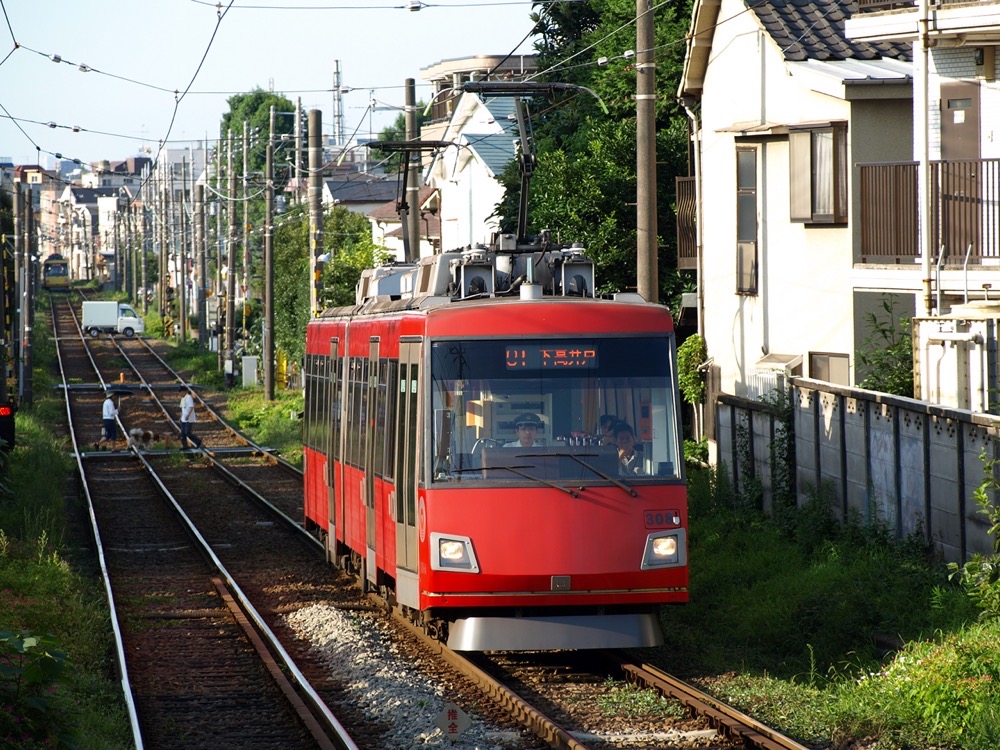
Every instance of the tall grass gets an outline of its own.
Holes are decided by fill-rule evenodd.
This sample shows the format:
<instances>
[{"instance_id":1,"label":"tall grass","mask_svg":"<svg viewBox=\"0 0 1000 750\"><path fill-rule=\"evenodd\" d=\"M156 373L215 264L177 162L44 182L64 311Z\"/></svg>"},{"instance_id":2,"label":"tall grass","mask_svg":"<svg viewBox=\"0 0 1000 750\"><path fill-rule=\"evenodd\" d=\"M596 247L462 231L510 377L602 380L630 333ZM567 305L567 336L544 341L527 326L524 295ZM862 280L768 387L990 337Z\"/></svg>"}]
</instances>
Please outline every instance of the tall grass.
<instances>
[{"instance_id":1,"label":"tall grass","mask_svg":"<svg viewBox=\"0 0 1000 750\"><path fill-rule=\"evenodd\" d=\"M843 747L862 738L877 738L879 749L936 747L975 750L998 747L1000 692L1000 623L979 621L977 605L950 576L947 568L921 538L896 541L884 526L854 517L842 525L834 520L827 495L817 490L807 505L783 515L779 522L733 501L730 489L711 472L689 471L691 576L691 604L665 613L665 659L672 667L706 681L722 697L804 741Z\"/></svg>"}]
</instances>

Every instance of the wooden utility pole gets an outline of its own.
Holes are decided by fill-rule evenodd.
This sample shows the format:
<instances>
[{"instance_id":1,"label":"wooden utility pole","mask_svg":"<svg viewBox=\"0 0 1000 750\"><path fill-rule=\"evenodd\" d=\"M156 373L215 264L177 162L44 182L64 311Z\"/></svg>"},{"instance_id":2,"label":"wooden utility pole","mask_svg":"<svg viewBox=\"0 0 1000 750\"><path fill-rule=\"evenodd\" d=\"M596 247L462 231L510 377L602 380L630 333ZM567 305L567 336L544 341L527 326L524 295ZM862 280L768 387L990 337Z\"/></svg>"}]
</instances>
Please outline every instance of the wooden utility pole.
<instances>
[{"instance_id":1,"label":"wooden utility pole","mask_svg":"<svg viewBox=\"0 0 1000 750\"><path fill-rule=\"evenodd\" d=\"M323 251L322 171L323 162L322 155L322 118L320 110L313 109L308 111L309 175L309 190L308 194L310 230L310 317L319 315L319 295L320 279L324 264L319 258Z\"/></svg>"},{"instance_id":2,"label":"wooden utility pole","mask_svg":"<svg viewBox=\"0 0 1000 750\"><path fill-rule=\"evenodd\" d=\"M636 95L637 119L637 289L640 295L649 302L658 302L657 227L655 104L654 17L651 0L637 0L637 47L636 52L637 90Z\"/></svg>"}]
</instances>

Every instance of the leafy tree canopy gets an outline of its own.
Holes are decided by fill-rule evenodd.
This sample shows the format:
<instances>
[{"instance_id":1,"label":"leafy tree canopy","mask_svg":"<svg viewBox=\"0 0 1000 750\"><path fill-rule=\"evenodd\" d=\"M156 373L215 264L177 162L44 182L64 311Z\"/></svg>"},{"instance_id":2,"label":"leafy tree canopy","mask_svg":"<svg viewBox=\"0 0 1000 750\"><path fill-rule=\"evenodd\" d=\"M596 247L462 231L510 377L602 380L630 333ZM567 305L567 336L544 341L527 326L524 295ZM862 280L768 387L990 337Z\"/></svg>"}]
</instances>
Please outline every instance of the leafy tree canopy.
<instances>
[{"instance_id":1,"label":"leafy tree canopy","mask_svg":"<svg viewBox=\"0 0 1000 750\"><path fill-rule=\"evenodd\" d=\"M598 269L599 291L613 291L636 287L636 168L635 57L623 53L636 50L635 0L594 0L588 3L535 4L536 40L539 67L545 80L578 84L593 91L601 101L583 90L531 102L533 143L537 159L529 194L529 233L545 228L556 230L562 241L583 241ZM676 102L676 92L682 70L691 5L690 0L678 0L674 3L656 4L655 26L658 235L661 248L659 262L661 298L669 300L680 295L684 283L676 267L675 177L688 174L688 134L686 117ZM517 219L520 177L515 163L500 178L507 191L497 210L505 231L511 231Z\"/></svg>"},{"instance_id":2,"label":"leafy tree canopy","mask_svg":"<svg viewBox=\"0 0 1000 750\"><path fill-rule=\"evenodd\" d=\"M228 99L229 111L223 114L220 130L220 136L225 144L231 129L236 150L242 149L243 131L243 122L247 123L250 141L250 147L248 161L250 171L260 173L264 172L267 140L270 130L270 109L273 105L276 111L275 126L275 135L279 137L283 134L295 135L294 113L295 105L282 95L264 91L258 87L249 93L237 94ZM242 168L242 155L239 155L239 163Z\"/></svg>"}]
</instances>

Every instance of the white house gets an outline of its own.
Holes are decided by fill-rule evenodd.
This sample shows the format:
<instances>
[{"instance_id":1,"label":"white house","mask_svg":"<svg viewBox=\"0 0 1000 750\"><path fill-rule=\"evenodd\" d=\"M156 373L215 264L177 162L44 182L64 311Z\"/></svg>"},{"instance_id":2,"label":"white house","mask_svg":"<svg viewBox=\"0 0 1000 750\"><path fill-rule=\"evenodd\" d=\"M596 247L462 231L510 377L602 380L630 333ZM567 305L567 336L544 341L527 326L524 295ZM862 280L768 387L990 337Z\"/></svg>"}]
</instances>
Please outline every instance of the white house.
<instances>
[{"instance_id":1,"label":"white house","mask_svg":"<svg viewBox=\"0 0 1000 750\"><path fill-rule=\"evenodd\" d=\"M912 293L920 289L920 276L897 274L899 260L865 258L862 252L860 165L875 161L908 161L912 154L912 70L908 43L851 41L844 35L844 22L855 4L835 0L760 2L737 0L695 0L680 93L691 119L697 175L685 184L691 188L690 216L678 215L680 226L690 226L690 247L679 246L680 266L698 271L699 328L706 341L711 364L710 390L754 398L766 394L787 375L799 374L846 385L855 383L855 351L867 335L866 313L880 309L882 293L906 291L900 314L913 314Z\"/></svg>"},{"instance_id":2,"label":"white house","mask_svg":"<svg viewBox=\"0 0 1000 750\"><path fill-rule=\"evenodd\" d=\"M481 97L476 94L464 93L455 105L453 113L440 138L456 145L437 152L425 173L424 181L438 192L441 248L446 251L489 241L499 227L499 220L494 214L497 205L503 197L504 191L497 178L516 154L515 145L518 136L517 123L513 118L515 102L509 97Z\"/></svg>"}]
</instances>

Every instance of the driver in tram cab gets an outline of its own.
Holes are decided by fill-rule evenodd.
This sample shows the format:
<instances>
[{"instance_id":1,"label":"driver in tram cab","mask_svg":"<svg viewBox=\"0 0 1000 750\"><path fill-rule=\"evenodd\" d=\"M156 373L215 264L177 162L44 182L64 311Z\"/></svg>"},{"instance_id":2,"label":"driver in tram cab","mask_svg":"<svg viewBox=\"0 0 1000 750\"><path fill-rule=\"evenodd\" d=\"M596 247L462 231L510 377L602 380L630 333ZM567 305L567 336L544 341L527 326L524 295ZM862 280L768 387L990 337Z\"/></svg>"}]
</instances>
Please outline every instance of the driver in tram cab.
<instances>
[{"instance_id":1,"label":"driver in tram cab","mask_svg":"<svg viewBox=\"0 0 1000 750\"><path fill-rule=\"evenodd\" d=\"M543 426L543 422L536 414L530 413L525 413L518 416L514 422L517 433L517 440L505 444L504 447L511 448L526 448L544 445L544 440L537 439L537 432Z\"/></svg>"},{"instance_id":2,"label":"driver in tram cab","mask_svg":"<svg viewBox=\"0 0 1000 750\"><path fill-rule=\"evenodd\" d=\"M618 476L629 476L644 475L642 453L636 450L636 442L634 430L627 422L620 421L613 427L613 432L618 451Z\"/></svg>"}]
</instances>

